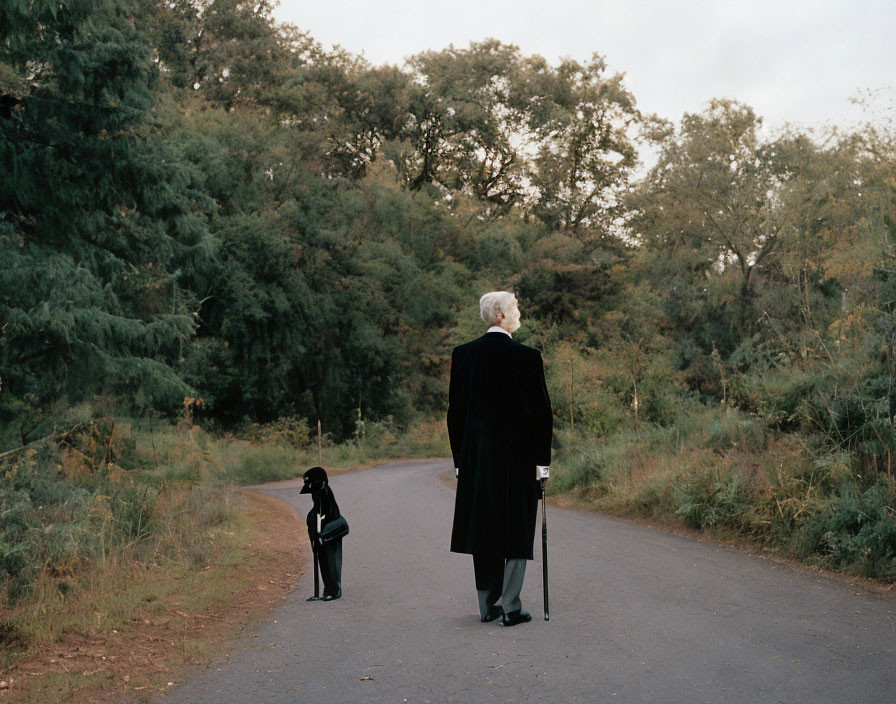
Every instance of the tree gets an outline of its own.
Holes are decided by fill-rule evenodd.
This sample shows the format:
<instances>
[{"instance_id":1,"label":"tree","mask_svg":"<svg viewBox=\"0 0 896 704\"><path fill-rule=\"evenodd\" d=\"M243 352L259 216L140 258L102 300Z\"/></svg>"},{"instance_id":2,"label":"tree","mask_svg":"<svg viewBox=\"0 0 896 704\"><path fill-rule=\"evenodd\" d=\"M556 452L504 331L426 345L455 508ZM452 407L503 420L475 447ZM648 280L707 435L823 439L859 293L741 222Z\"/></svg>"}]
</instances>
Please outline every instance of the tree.
<instances>
[{"instance_id":1,"label":"tree","mask_svg":"<svg viewBox=\"0 0 896 704\"><path fill-rule=\"evenodd\" d=\"M627 201L634 214L630 225L647 247L675 257L680 255L690 259L689 267L694 274L723 275L733 267L739 276L739 323L749 330L755 327L756 317L751 305L756 275L778 246L781 223L777 215L779 185L771 155L773 148L759 141L758 131L761 121L749 107L730 100L713 100L703 114L685 114L680 130L666 137L657 164Z\"/></svg>"},{"instance_id":2,"label":"tree","mask_svg":"<svg viewBox=\"0 0 896 704\"><path fill-rule=\"evenodd\" d=\"M474 195L484 203L502 213L522 199L524 188L526 105L520 90L523 60L517 47L489 39L479 43L472 43L468 49L449 48L439 52L429 51L410 58L409 65L416 80L411 97L411 118L406 129L407 138L415 147L416 163L406 165L411 187L417 189L428 183L438 183L450 191L460 191Z\"/></svg>"},{"instance_id":3,"label":"tree","mask_svg":"<svg viewBox=\"0 0 896 704\"><path fill-rule=\"evenodd\" d=\"M212 104L228 110L237 105L254 104L261 99L307 56L312 44L308 36L287 25L278 25L271 15L277 3L270 0L150 0L140 4L139 20L157 54L162 74L176 88L198 92Z\"/></svg>"},{"instance_id":4,"label":"tree","mask_svg":"<svg viewBox=\"0 0 896 704\"><path fill-rule=\"evenodd\" d=\"M195 188L194 173L153 135L151 109L157 76L151 50L134 27L134 7L127 1L105 0L101 2L32 3L27 14L4 11L0 41L0 75L5 77L4 93L15 97L15 107L0 118L0 243L3 253L0 275L0 316L3 320L0 368L5 393L36 408L65 395L74 401L99 390L127 391L144 404L172 408L179 404L187 388L174 369L192 332L191 297L179 284L180 266L200 254L206 235L204 215L207 201Z\"/></svg>"},{"instance_id":5,"label":"tree","mask_svg":"<svg viewBox=\"0 0 896 704\"><path fill-rule=\"evenodd\" d=\"M550 227L575 233L587 227L606 232L619 211L617 198L637 160L631 132L642 121L633 97L623 86L623 74L606 77L606 62L597 53L584 65L566 58L557 69L551 69L540 56L530 59L525 71L529 126L535 137L536 154L527 175L537 193L533 209L536 215Z\"/></svg>"}]
</instances>

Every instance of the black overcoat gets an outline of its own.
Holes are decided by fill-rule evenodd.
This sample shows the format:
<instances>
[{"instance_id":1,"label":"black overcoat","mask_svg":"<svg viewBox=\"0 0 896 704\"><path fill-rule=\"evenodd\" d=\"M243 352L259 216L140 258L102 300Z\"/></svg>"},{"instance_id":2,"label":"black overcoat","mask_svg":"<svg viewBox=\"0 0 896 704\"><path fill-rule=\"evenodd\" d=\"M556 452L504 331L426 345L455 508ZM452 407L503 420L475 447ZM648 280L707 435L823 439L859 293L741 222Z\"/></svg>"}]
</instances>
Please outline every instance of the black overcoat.
<instances>
[{"instance_id":1,"label":"black overcoat","mask_svg":"<svg viewBox=\"0 0 896 704\"><path fill-rule=\"evenodd\" d=\"M492 332L453 350L449 393L448 428L454 462L459 471L450 551L461 553L532 559L538 500L540 493L535 466L551 464L552 412L539 351L516 342L503 332Z\"/></svg>"},{"instance_id":2,"label":"black overcoat","mask_svg":"<svg viewBox=\"0 0 896 704\"><path fill-rule=\"evenodd\" d=\"M306 523L310 540L313 546L317 546L317 539L319 534L317 530L317 516L320 512L323 516L321 524L321 529L341 516L339 508L331 488L326 484L319 490L311 492L313 503L313 509L307 514Z\"/></svg>"}]
</instances>

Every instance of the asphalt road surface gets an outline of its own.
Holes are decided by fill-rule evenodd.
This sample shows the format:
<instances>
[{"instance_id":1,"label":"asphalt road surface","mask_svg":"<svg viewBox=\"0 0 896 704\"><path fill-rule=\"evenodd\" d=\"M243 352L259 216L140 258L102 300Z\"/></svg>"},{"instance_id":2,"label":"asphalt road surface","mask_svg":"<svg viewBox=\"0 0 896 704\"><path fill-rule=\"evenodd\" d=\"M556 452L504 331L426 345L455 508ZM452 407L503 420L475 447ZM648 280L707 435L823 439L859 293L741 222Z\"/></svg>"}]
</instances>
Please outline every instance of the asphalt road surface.
<instances>
[{"instance_id":1,"label":"asphalt road surface","mask_svg":"<svg viewBox=\"0 0 896 704\"><path fill-rule=\"evenodd\" d=\"M164 698L165 702L228 704L232 702L335 703L371 702L422 703L535 702L688 703L896 703L896 600L860 591L844 583L733 551L591 513L548 508L551 620L543 621L539 526L534 561L529 563L522 598L534 621L511 628L478 621L471 557L448 552L454 492L438 475L453 471L447 461L398 463L335 477L330 483L352 531L344 542L343 599L332 602L305 602L313 591L311 569L306 570L290 598L237 644L228 655ZM298 483L261 489L307 513L312 503Z\"/></svg>"}]
</instances>

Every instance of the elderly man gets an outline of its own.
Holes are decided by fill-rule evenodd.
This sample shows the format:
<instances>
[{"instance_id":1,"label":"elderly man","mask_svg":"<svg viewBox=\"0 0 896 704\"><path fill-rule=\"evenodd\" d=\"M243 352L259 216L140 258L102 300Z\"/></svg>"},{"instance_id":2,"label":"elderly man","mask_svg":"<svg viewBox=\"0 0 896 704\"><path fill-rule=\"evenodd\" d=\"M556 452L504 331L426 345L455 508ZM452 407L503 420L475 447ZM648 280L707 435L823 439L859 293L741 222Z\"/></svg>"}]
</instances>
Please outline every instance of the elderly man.
<instances>
[{"instance_id":1,"label":"elderly man","mask_svg":"<svg viewBox=\"0 0 896 704\"><path fill-rule=\"evenodd\" d=\"M511 336L520 326L520 313L515 296L508 292L490 292L480 298L480 313L488 329L482 337L453 349L447 418L449 437L458 480L450 551L472 555L481 620L488 623L501 617L504 627L531 621L531 616L523 610L520 597L527 560L532 559L538 500L540 493L539 479L547 476L551 453L552 413L539 351L513 341Z\"/></svg>"}]
</instances>

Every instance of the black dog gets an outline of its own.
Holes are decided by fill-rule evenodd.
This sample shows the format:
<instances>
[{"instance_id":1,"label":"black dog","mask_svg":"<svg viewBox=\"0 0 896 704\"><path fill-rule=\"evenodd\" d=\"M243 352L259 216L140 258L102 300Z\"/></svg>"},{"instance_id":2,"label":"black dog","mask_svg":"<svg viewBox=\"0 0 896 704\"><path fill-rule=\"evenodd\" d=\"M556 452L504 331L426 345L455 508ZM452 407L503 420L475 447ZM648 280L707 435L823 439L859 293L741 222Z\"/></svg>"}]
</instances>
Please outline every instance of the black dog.
<instances>
[{"instance_id":1,"label":"black dog","mask_svg":"<svg viewBox=\"0 0 896 704\"><path fill-rule=\"evenodd\" d=\"M314 508L308 513L306 522L314 556L314 595L307 600L319 600L318 565L324 584L324 602L341 598L342 538L348 534L348 524L342 516L332 490L329 486L326 471L321 467L313 467L303 474L304 485L300 493L311 494Z\"/></svg>"}]
</instances>

